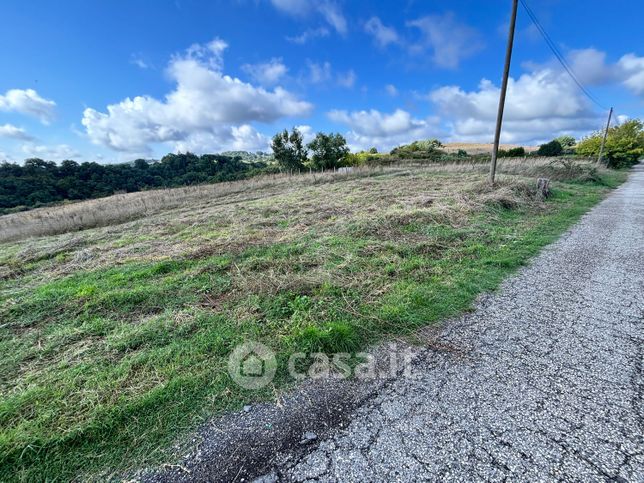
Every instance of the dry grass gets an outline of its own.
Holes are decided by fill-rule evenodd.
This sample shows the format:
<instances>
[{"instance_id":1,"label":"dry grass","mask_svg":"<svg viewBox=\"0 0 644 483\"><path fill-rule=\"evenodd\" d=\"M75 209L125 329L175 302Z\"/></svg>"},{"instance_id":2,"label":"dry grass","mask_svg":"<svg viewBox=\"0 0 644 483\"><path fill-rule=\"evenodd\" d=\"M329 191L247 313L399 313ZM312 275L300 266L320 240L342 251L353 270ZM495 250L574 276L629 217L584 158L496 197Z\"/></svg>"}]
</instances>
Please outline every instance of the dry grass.
<instances>
[{"instance_id":1,"label":"dry grass","mask_svg":"<svg viewBox=\"0 0 644 483\"><path fill-rule=\"evenodd\" d=\"M31 237L66 233L95 227L108 226L153 215L160 212L185 206L206 206L214 202L233 204L260 198L315 184L387 174L403 173L407 169L415 168L413 163L407 165L382 168L355 168L349 173L323 173L303 174L298 176L272 175L242 181L114 195L109 197L0 216L0 242L25 239ZM529 176L544 172L553 160L549 158L527 158L521 161L511 160L500 160L499 173ZM424 165L423 170L450 172L486 172L487 166L483 163L464 162L456 164Z\"/></svg>"}]
</instances>

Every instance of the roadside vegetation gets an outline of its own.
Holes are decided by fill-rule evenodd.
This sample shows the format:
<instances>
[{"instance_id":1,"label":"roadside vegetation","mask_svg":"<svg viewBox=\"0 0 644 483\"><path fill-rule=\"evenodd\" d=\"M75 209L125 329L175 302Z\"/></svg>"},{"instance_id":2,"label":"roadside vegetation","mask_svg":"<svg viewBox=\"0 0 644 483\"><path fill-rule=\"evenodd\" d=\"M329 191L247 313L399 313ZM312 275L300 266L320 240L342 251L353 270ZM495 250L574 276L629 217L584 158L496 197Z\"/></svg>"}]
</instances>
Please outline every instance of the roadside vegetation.
<instances>
[{"instance_id":1,"label":"roadside vegetation","mask_svg":"<svg viewBox=\"0 0 644 483\"><path fill-rule=\"evenodd\" d=\"M9 215L17 227L39 214L59 234L28 238L32 233L17 234L22 240L0 243L0 481L103 479L168 457L168 448L210 417L253 400L271 398L294 382L287 378L284 363L293 351L357 351L391 336L408 336L423 327L467 311L479 293L496 289L501 280L552 241L626 177L625 173L577 160L530 158L500 160L498 184L491 188L485 180L487 164L471 159L455 162L367 167L343 173L281 175L218 185L128 194L64 206ZM276 381L262 392L245 391L234 384L226 372L227 356L236 345L247 340L262 341L277 351L280 365ZM338 148L339 139L329 136L313 146L318 165L327 166L328 153ZM135 200L139 208L85 230L83 220L126 209ZM536 196L535 178L551 177L553 193L545 201ZM289 133L281 137L286 150L293 144ZM441 149L430 143L408 151Z\"/></svg>"}]
</instances>

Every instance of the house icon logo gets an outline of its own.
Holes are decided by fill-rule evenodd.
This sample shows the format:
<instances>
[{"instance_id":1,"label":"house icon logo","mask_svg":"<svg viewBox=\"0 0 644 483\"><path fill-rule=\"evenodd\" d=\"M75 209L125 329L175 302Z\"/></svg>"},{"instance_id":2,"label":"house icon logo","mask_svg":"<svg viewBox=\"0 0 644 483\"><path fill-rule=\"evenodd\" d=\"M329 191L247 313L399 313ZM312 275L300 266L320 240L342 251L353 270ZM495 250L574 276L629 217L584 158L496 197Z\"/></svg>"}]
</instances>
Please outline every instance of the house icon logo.
<instances>
[{"instance_id":1,"label":"house icon logo","mask_svg":"<svg viewBox=\"0 0 644 483\"><path fill-rule=\"evenodd\" d=\"M266 386L273 380L277 368L277 364L274 352L269 348L263 344L251 341L238 346L233 351L230 355L228 361L228 370L231 377L237 384L246 389L260 389Z\"/></svg>"}]
</instances>

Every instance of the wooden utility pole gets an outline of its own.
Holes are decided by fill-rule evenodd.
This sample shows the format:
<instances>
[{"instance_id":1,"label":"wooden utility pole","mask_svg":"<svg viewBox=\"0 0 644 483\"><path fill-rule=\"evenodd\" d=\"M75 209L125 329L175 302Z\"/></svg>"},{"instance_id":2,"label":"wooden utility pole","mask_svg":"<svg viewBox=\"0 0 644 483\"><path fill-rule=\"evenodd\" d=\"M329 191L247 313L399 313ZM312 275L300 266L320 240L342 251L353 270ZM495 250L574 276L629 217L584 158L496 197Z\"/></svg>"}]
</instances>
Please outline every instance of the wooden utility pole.
<instances>
[{"instance_id":1,"label":"wooden utility pole","mask_svg":"<svg viewBox=\"0 0 644 483\"><path fill-rule=\"evenodd\" d=\"M608 119L602 140L597 162L598 164L602 161L605 144L607 137L608 132L613 111L613 110L612 106L609 111Z\"/></svg>"},{"instance_id":2,"label":"wooden utility pole","mask_svg":"<svg viewBox=\"0 0 644 483\"><path fill-rule=\"evenodd\" d=\"M495 178L497 159L499 147L501 130L509 73L511 61L518 4L518 0L513 0L508 39L502 83L497 116L495 135L490 170L490 183L494 185Z\"/></svg>"}]
</instances>

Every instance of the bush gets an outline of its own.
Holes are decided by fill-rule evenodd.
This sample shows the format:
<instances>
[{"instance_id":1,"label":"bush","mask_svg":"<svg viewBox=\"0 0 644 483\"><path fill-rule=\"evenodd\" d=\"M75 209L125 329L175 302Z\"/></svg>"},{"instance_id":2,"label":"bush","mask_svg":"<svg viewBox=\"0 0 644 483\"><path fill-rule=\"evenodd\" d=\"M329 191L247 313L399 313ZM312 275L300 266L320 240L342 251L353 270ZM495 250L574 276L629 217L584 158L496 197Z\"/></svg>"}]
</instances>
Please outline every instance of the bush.
<instances>
[{"instance_id":1,"label":"bush","mask_svg":"<svg viewBox=\"0 0 644 483\"><path fill-rule=\"evenodd\" d=\"M641 120L635 119L613 127L609 129L604 152L604 158L609 167L618 168L628 167L636 164L641 157L644 156L644 126ZM597 157L599 154L603 133L599 131L580 141L577 146L577 154L590 157Z\"/></svg>"},{"instance_id":2,"label":"bush","mask_svg":"<svg viewBox=\"0 0 644 483\"><path fill-rule=\"evenodd\" d=\"M525 149L522 147L516 147L508 150L508 154L507 152L508 157L522 157L526 155Z\"/></svg>"},{"instance_id":3,"label":"bush","mask_svg":"<svg viewBox=\"0 0 644 483\"><path fill-rule=\"evenodd\" d=\"M557 140L553 140L548 143L544 144L540 146L537 152L538 156L560 156L563 152L563 148L561 144Z\"/></svg>"}]
</instances>

